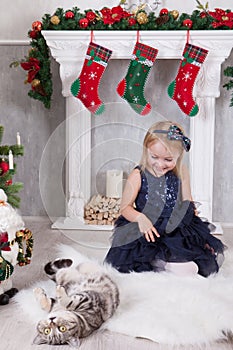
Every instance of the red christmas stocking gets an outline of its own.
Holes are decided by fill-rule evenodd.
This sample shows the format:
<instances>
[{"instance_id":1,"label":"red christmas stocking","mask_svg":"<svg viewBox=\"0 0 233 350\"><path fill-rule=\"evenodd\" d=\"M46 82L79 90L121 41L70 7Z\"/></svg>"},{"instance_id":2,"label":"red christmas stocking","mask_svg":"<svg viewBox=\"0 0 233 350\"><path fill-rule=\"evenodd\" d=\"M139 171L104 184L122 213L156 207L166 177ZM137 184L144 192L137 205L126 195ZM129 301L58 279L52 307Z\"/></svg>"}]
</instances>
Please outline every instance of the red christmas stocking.
<instances>
[{"instance_id":1,"label":"red christmas stocking","mask_svg":"<svg viewBox=\"0 0 233 350\"><path fill-rule=\"evenodd\" d=\"M101 100L98 94L98 87L102 76L107 66L107 64L111 56L112 51L94 43L90 42L87 50L85 59L81 73L78 79L73 82L71 86L71 91L73 95L82 101L82 102L89 111L97 115L101 114L104 110L104 104Z\"/></svg>"},{"instance_id":2,"label":"red christmas stocking","mask_svg":"<svg viewBox=\"0 0 233 350\"><path fill-rule=\"evenodd\" d=\"M147 115L151 110L151 106L149 102L145 99L144 94L144 89L145 83L151 68L156 58L158 51L157 49L151 47L138 42L137 42L134 48L133 52L133 56L129 65L127 73L125 78L118 84L117 91L120 96L125 99L134 110L141 115Z\"/></svg>"},{"instance_id":3,"label":"red christmas stocking","mask_svg":"<svg viewBox=\"0 0 233 350\"><path fill-rule=\"evenodd\" d=\"M168 94L172 99L176 101L181 110L187 115L192 117L197 114L199 109L193 98L192 93L194 84L202 63L203 63L208 53L208 50L186 43L183 53L183 58L180 64L178 73L174 81L172 81L168 87Z\"/></svg>"}]
</instances>

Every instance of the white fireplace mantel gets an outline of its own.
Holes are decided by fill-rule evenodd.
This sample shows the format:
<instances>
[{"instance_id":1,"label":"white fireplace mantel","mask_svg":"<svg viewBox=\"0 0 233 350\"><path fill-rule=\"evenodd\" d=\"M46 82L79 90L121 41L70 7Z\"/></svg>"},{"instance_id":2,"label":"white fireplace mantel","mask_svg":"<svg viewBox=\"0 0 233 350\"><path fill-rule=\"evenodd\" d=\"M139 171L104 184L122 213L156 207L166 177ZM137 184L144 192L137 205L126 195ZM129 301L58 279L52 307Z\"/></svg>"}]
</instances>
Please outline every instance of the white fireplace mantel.
<instances>
[{"instance_id":1,"label":"white fireplace mantel","mask_svg":"<svg viewBox=\"0 0 233 350\"><path fill-rule=\"evenodd\" d=\"M87 48L92 34L88 31L42 31L52 55L60 65L60 75L62 82L62 93L66 98L67 146L67 171L66 184L67 212L65 218L61 218L53 224L53 227L67 229L84 227L82 209L85 202L90 199L91 175L91 164L87 160L91 150L91 120L90 113L84 109L82 103L71 95L70 86L80 73ZM230 54L233 44L233 31L229 30L190 31L190 43L205 48L209 51L206 61L201 68L194 87L194 93L199 109L199 114L190 119L190 137L192 141L192 149L190 153L191 185L194 200L202 203L201 210L201 215L212 221L213 191L214 144L215 122L215 100L220 94L221 65ZM186 42L186 31L140 31L140 42L158 49L157 59L180 59ZM111 59L131 59L132 50L136 41L137 31L95 31L93 41L113 51Z\"/></svg>"}]
</instances>

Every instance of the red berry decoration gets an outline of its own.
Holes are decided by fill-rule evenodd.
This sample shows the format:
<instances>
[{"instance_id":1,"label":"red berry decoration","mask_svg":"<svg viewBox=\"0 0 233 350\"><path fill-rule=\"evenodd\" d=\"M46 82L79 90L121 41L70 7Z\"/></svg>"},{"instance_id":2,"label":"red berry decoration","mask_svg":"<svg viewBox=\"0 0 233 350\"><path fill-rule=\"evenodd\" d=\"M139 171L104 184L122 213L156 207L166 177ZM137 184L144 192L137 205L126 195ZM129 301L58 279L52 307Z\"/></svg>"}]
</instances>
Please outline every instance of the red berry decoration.
<instances>
[{"instance_id":1,"label":"red berry decoration","mask_svg":"<svg viewBox=\"0 0 233 350\"><path fill-rule=\"evenodd\" d=\"M2 175L6 173L7 171L8 173L9 168L9 164L3 160L0 162L0 175Z\"/></svg>"},{"instance_id":2,"label":"red berry decoration","mask_svg":"<svg viewBox=\"0 0 233 350\"><path fill-rule=\"evenodd\" d=\"M89 22L87 18L83 18L79 20L79 24L80 28L86 28L88 26Z\"/></svg>"},{"instance_id":3,"label":"red berry decoration","mask_svg":"<svg viewBox=\"0 0 233 350\"><path fill-rule=\"evenodd\" d=\"M40 21L36 21L32 23L32 29L35 31L41 31L42 29L42 23Z\"/></svg>"},{"instance_id":4,"label":"red berry decoration","mask_svg":"<svg viewBox=\"0 0 233 350\"><path fill-rule=\"evenodd\" d=\"M129 26L132 26L136 24L137 22L135 18L132 17L128 19L128 22Z\"/></svg>"},{"instance_id":5,"label":"red berry decoration","mask_svg":"<svg viewBox=\"0 0 233 350\"><path fill-rule=\"evenodd\" d=\"M166 15L168 15L169 12L168 9L164 8L163 7L160 11L159 15L161 16Z\"/></svg>"},{"instance_id":6,"label":"red berry decoration","mask_svg":"<svg viewBox=\"0 0 233 350\"><path fill-rule=\"evenodd\" d=\"M192 29L191 28L193 24L192 20L188 19L187 19L182 22L183 26L187 27L188 29Z\"/></svg>"},{"instance_id":7,"label":"red berry decoration","mask_svg":"<svg viewBox=\"0 0 233 350\"><path fill-rule=\"evenodd\" d=\"M68 19L73 19L75 15L74 14L72 11L67 11L65 14L65 18Z\"/></svg>"},{"instance_id":8,"label":"red berry decoration","mask_svg":"<svg viewBox=\"0 0 233 350\"><path fill-rule=\"evenodd\" d=\"M8 179L10 180L7 180L5 184L7 185L5 186L9 186L12 185L12 179Z\"/></svg>"}]
</instances>

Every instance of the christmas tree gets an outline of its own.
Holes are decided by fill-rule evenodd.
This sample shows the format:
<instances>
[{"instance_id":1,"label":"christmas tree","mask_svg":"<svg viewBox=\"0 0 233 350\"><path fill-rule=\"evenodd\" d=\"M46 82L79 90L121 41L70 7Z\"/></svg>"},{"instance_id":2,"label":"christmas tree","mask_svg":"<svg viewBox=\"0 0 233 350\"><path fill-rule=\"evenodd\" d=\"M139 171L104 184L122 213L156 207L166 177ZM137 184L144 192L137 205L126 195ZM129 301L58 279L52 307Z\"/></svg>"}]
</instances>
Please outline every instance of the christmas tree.
<instances>
[{"instance_id":1,"label":"christmas tree","mask_svg":"<svg viewBox=\"0 0 233 350\"><path fill-rule=\"evenodd\" d=\"M16 172L16 165L14 162L14 157L23 156L24 150L23 146L20 143L19 136L17 144L9 146L10 145L1 145L3 135L4 131L4 127L0 124L0 188L4 190L8 198L8 202L14 207L19 208L20 199L17 193L23 188L23 184L19 182L12 182L12 178Z\"/></svg>"}]
</instances>

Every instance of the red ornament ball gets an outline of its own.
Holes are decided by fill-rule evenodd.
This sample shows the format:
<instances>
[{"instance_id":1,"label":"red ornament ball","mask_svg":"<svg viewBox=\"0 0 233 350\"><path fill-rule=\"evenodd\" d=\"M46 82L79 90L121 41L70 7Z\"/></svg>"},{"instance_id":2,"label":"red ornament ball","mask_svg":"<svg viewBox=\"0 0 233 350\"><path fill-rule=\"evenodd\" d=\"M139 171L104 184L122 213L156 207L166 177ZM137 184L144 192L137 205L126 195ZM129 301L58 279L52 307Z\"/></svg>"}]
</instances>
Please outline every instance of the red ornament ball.
<instances>
[{"instance_id":1,"label":"red ornament ball","mask_svg":"<svg viewBox=\"0 0 233 350\"><path fill-rule=\"evenodd\" d=\"M72 11L67 11L65 14L65 18L68 19L73 19L75 15L74 14Z\"/></svg>"},{"instance_id":2,"label":"red ornament ball","mask_svg":"<svg viewBox=\"0 0 233 350\"><path fill-rule=\"evenodd\" d=\"M168 15L169 12L168 9L164 8L163 7L160 11L159 15L161 16L166 15Z\"/></svg>"},{"instance_id":3,"label":"red ornament ball","mask_svg":"<svg viewBox=\"0 0 233 350\"><path fill-rule=\"evenodd\" d=\"M188 28L188 29L192 29L191 28L193 24L192 20L188 19L187 19L183 21L182 24L184 26Z\"/></svg>"},{"instance_id":4,"label":"red ornament ball","mask_svg":"<svg viewBox=\"0 0 233 350\"><path fill-rule=\"evenodd\" d=\"M87 18L83 18L79 20L79 24L80 28L86 28L88 26L89 22Z\"/></svg>"},{"instance_id":5,"label":"red ornament ball","mask_svg":"<svg viewBox=\"0 0 233 350\"><path fill-rule=\"evenodd\" d=\"M135 18L132 17L128 19L128 22L129 26L132 26L136 24L137 22Z\"/></svg>"},{"instance_id":6,"label":"red ornament ball","mask_svg":"<svg viewBox=\"0 0 233 350\"><path fill-rule=\"evenodd\" d=\"M8 173L9 168L9 164L5 161L3 159L0 163L0 175L2 175L6 173L7 171Z\"/></svg>"},{"instance_id":7,"label":"red ornament ball","mask_svg":"<svg viewBox=\"0 0 233 350\"><path fill-rule=\"evenodd\" d=\"M29 34L29 35L31 39L36 39L38 34L38 31L34 30L31 30Z\"/></svg>"},{"instance_id":8,"label":"red ornament ball","mask_svg":"<svg viewBox=\"0 0 233 350\"><path fill-rule=\"evenodd\" d=\"M40 21L36 21L32 23L32 29L35 31L41 31L42 29L42 23Z\"/></svg>"},{"instance_id":9,"label":"red ornament ball","mask_svg":"<svg viewBox=\"0 0 233 350\"><path fill-rule=\"evenodd\" d=\"M86 14L86 16L87 20L91 22L95 21L96 17L96 14L92 11L88 11Z\"/></svg>"}]
</instances>

